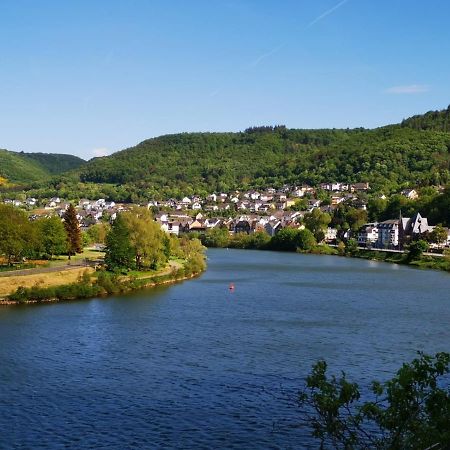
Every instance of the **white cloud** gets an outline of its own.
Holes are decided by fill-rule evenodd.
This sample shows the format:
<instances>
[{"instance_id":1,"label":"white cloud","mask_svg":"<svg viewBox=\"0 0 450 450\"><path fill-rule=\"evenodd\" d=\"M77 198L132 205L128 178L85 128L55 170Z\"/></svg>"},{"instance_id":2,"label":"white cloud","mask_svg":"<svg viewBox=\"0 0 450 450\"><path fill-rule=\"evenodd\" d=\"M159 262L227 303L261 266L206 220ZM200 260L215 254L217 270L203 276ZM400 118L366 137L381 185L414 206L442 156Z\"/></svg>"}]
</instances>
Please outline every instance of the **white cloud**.
<instances>
[{"instance_id":1,"label":"white cloud","mask_svg":"<svg viewBox=\"0 0 450 450\"><path fill-rule=\"evenodd\" d=\"M413 85L407 85L397 86L391 87L385 90L386 93L391 94L416 94L428 92L431 88L427 85L411 84Z\"/></svg>"},{"instance_id":2,"label":"white cloud","mask_svg":"<svg viewBox=\"0 0 450 450\"><path fill-rule=\"evenodd\" d=\"M99 147L101 148L94 148L92 152L93 152L94 157L102 157L107 156L109 155L109 151L108 149L104 147Z\"/></svg>"}]
</instances>

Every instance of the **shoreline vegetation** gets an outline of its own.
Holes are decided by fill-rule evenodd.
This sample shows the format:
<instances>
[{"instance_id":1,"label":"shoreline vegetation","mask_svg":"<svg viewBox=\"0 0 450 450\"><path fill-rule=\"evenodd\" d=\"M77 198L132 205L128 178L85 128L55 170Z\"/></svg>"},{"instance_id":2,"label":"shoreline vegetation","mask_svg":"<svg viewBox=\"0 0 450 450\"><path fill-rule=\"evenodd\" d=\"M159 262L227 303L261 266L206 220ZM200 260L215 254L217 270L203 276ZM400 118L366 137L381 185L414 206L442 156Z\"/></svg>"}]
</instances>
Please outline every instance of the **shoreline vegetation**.
<instances>
[{"instance_id":1,"label":"shoreline vegetation","mask_svg":"<svg viewBox=\"0 0 450 450\"><path fill-rule=\"evenodd\" d=\"M48 261L48 266L36 269L12 271L0 278L0 295L5 295L6 299L0 300L0 304L34 303L89 298L117 294L139 289L188 279L198 275L206 269L204 246L193 236L178 237L165 233L154 220L150 212L145 208L136 207L128 211L119 213L104 237L104 258L89 262L86 258L84 267L79 261L84 252L82 244L82 235L73 205L69 204L62 223L58 217L33 223L28 221L24 214L4 206L5 212L10 213L10 219L0 228L5 236L18 245L3 250L8 267L12 268L15 263L21 263L26 256L32 259L44 255ZM49 267L53 257L66 254L68 259L66 266ZM38 238L30 243L29 235L35 231ZM42 241L48 237L50 241L47 249L43 248ZM72 262L75 262L77 270L73 270Z\"/></svg>"},{"instance_id":2,"label":"shoreline vegetation","mask_svg":"<svg viewBox=\"0 0 450 450\"><path fill-rule=\"evenodd\" d=\"M197 277L205 270L206 264L200 265L191 258L182 263L178 262L174 265L169 264L169 272L166 268L153 274L146 272L133 272L130 276L107 271L103 268L94 272L87 267L76 281L71 283L45 287L37 285L30 287L20 287L13 293L0 300L0 305L12 305L42 303L103 297L131 292L137 290L179 282Z\"/></svg>"},{"instance_id":3,"label":"shoreline vegetation","mask_svg":"<svg viewBox=\"0 0 450 450\"><path fill-rule=\"evenodd\" d=\"M307 254L320 254L350 257L407 265L418 268L450 271L450 255L446 254L437 256L424 253L428 247L422 240L411 242L406 252L391 252L373 249L363 249L357 246L357 242L353 239L339 242L336 246L318 243L313 233L307 229L302 230L285 228L272 237L268 236L266 232L256 232L252 234L240 233L231 236L219 229L203 235L192 234L201 240L207 248L226 248L283 251Z\"/></svg>"}]
</instances>

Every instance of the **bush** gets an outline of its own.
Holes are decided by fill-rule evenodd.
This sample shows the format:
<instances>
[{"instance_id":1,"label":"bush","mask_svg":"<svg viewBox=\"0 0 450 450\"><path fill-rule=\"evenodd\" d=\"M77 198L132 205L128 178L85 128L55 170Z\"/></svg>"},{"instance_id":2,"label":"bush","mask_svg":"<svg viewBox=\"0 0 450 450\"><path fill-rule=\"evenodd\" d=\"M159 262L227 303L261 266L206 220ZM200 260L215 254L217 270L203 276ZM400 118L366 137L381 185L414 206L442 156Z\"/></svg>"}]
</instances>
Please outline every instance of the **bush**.
<instances>
[{"instance_id":1,"label":"bush","mask_svg":"<svg viewBox=\"0 0 450 450\"><path fill-rule=\"evenodd\" d=\"M370 389L372 397L368 401L360 402L361 392L358 385L348 381L344 373L340 378L327 376L327 365L325 361L320 361L313 366L312 372L306 381L306 387L299 397L301 406L305 407L309 425L312 429L312 434L321 441L320 448L364 449L450 449L450 391L448 384L450 353L437 353L434 357L419 353L419 357L401 367L392 379L384 383L374 381Z\"/></svg>"}]
</instances>

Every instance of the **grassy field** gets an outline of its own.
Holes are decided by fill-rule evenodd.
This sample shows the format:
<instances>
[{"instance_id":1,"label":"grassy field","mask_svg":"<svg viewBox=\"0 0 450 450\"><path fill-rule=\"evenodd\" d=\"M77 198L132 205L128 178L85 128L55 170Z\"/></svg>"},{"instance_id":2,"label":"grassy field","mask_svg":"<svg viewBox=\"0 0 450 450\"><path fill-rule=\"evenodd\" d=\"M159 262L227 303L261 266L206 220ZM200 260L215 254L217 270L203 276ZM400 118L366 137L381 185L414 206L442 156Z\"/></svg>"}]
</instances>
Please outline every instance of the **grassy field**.
<instances>
[{"instance_id":1,"label":"grassy field","mask_svg":"<svg viewBox=\"0 0 450 450\"><path fill-rule=\"evenodd\" d=\"M93 268L78 267L73 269L57 271L57 272L42 273L0 278L0 297L4 297L14 292L21 286L29 288L37 285L40 287L46 287L55 286L73 283L78 280L81 275L86 271L90 273L94 272Z\"/></svg>"}]
</instances>

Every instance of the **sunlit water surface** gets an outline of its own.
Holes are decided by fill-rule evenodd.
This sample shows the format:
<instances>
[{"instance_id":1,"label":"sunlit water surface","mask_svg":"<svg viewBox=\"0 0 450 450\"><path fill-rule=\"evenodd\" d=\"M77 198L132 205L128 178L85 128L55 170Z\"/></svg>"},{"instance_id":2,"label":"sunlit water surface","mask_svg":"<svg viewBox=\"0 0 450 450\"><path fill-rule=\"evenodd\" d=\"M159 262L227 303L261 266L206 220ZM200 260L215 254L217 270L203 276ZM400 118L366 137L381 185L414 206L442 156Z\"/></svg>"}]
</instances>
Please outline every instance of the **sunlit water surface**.
<instances>
[{"instance_id":1,"label":"sunlit water surface","mask_svg":"<svg viewBox=\"0 0 450 450\"><path fill-rule=\"evenodd\" d=\"M418 270L400 266L347 258L236 250L209 250L208 269L200 278L168 287L143 291L121 297L30 306L0 307L0 448L115 448L119 449L184 448L317 448L302 420L294 398L313 362L324 357L335 372L343 369L362 384L375 378L384 380L419 349L430 353L450 350L450 276L446 273ZM228 288L234 282L234 292Z\"/></svg>"}]
</instances>

